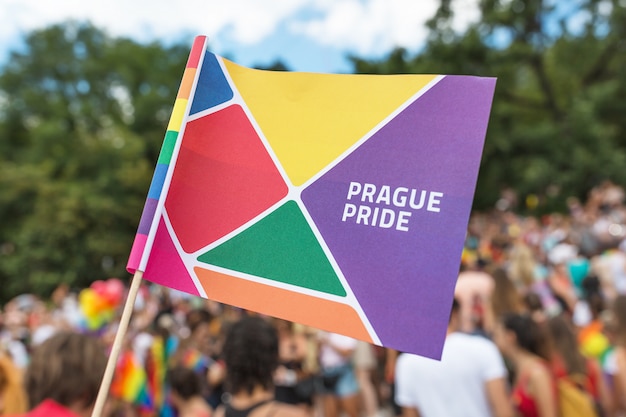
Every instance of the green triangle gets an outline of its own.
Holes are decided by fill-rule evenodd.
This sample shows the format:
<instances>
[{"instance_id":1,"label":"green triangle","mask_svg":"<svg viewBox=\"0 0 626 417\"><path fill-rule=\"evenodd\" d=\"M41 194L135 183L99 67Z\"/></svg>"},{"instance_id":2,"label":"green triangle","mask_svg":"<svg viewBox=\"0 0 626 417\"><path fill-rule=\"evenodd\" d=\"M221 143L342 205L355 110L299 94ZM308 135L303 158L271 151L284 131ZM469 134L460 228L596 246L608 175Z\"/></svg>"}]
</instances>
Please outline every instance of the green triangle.
<instances>
[{"instance_id":1,"label":"green triangle","mask_svg":"<svg viewBox=\"0 0 626 417\"><path fill-rule=\"evenodd\" d=\"M339 296L346 296L345 290L296 202L289 201L260 221L222 244L198 257L198 261L243 273Z\"/></svg>"}]
</instances>

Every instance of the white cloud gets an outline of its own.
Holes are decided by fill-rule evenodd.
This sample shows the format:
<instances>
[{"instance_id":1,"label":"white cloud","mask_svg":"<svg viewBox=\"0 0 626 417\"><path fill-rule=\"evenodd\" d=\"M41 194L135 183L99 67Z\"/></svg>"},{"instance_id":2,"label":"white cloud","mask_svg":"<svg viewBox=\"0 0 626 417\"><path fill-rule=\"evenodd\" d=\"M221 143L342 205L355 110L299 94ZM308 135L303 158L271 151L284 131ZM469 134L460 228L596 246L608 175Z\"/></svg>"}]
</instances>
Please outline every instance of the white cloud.
<instances>
[{"instance_id":1,"label":"white cloud","mask_svg":"<svg viewBox=\"0 0 626 417\"><path fill-rule=\"evenodd\" d=\"M290 24L293 31L315 39L322 43L364 54L379 54L395 47L404 47L408 49L415 49L423 45L428 33L425 23L433 16L439 4L439 0L371 0L367 1L357 0L313 0L313 8L317 10L317 17L307 21L297 21ZM455 15L452 23L455 30L464 31L470 23L477 21L480 17L477 4L479 0L455 0L453 4Z\"/></svg>"},{"instance_id":2,"label":"white cloud","mask_svg":"<svg viewBox=\"0 0 626 417\"><path fill-rule=\"evenodd\" d=\"M273 35L307 38L311 42L343 52L348 52L363 56L384 54L397 45L414 51L422 45L427 35L424 24L436 10L439 0L185 0L59 0L52 1L31 0L0 0L0 54L6 54L6 49L13 48L19 37L31 31L70 19L90 21L113 36L127 36L140 41L160 40L175 41L201 34L208 36L215 51L219 53L237 53L237 48L259 45ZM452 0L456 11L454 26L457 30L462 30L478 18L477 0ZM294 51L280 50L283 58Z\"/></svg>"},{"instance_id":3,"label":"white cloud","mask_svg":"<svg viewBox=\"0 0 626 417\"><path fill-rule=\"evenodd\" d=\"M321 0L315 5L318 10L320 17L307 21L294 22L291 26L294 31L312 37L320 42L342 48L348 49L360 54L366 54L388 50L395 46L414 47L422 43L427 34L423 24L435 12L437 0L422 1L406 0L373 0L366 2L355 0L338 0L331 2Z\"/></svg>"},{"instance_id":4,"label":"white cloud","mask_svg":"<svg viewBox=\"0 0 626 417\"><path fill-rule=\"evenodd\" d=\"M597 6L598 8L598 13L603 16L607 17L610 16L613 10L613 4L608 0L604 0L599 2ZM623 0L619 2L619 3L621 7L626 7L626 1Z\"/></svg>"},{"instance_id":5,"label":"white cloud","mask_svg":"<svg viewBox=\"0 0 626 417\"><path fill-rule=\"evenodd\" d=\"M480 20L482 16L481 16L479 8L479 0L453 0L452 6L454 10L454 15L452 23L452 28L458 32L462 32L466 30L468 26Z\"/></svg>"},{"instance_id":6,"label":"white cloud","mask_svg":"<svg viewBox=\"0 0 626 417\"><path fill-rule=\"evenodd\" d=\"M272 33L278 24L297 10L307 0L274 0L270 1L240 0L223 1L219 0L96 0L90 1L74 0L43 1L39 0L0 0L0 43L19 33L23 33L68 19L89 20L116 36L123 35L144 40L159 38L170 38L184 34L203 34L216 38L222 31L228 31L234 41L244 44L254 44Z\"/></svg>"}]
</instances>

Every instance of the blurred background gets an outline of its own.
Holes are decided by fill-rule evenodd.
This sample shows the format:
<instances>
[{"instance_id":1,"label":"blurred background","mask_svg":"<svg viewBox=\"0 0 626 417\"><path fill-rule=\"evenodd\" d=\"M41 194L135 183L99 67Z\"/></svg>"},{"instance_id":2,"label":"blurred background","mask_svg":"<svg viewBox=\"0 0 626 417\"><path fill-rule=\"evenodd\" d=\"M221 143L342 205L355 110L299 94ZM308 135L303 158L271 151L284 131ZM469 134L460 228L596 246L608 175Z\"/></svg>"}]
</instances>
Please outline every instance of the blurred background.
<instances>
[{"instance_id":1,"label":"blurred background","mask_svg":"<svg viewBox=\"0 0 626 417\"><path fill-rule=\"evenodd\" d=\"M0 301L5 302L18 294L33 293L48 298L61 282L77 290L97 280L128 276L124 270L193 37L201 34L209 36L212 51L245 66L275 70L380 74L413 73L464 74L499 78L474 201L474 212L507 211L538 217L552 213L570 213L587 201L591 190L604 184L626 185L626 0L291 0L263 2L257 0L205 1L70 1L0 0L0 283Z\"/></svg>"}]
</instances>

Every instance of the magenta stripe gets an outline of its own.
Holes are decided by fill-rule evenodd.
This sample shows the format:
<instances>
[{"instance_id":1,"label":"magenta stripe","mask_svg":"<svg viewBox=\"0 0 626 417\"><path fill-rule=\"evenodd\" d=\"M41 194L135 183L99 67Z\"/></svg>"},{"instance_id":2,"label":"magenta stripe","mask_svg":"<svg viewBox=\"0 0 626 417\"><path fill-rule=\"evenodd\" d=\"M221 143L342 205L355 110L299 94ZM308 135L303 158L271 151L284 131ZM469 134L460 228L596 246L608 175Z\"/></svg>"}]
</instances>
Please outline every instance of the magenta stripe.
<instances>
[{"instance_id":1,"label":"magenta stripe","mask_svg":"<svg viewBox=\"0 0 626 417\"><path fill-rule=\"evenodd\" d=\"M134 274L139 267L147 239L147 235L140 234L136 234L130 254L126 269L129 273Z\"/></svg>"}]
</instances>

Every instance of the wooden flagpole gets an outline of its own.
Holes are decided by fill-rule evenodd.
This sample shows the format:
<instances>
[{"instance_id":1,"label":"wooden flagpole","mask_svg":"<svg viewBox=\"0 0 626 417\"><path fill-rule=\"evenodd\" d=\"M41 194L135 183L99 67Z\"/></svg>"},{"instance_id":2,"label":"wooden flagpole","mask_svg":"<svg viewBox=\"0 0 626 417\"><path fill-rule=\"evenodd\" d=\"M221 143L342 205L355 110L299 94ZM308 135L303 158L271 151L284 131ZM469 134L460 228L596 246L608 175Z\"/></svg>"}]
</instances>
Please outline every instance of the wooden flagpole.
<instances>
[{"instance_id":1,"label":"wooden flagpole","mask_svg":"<svg viewBox=\"0 0 626 417\"><path fill-rule=\"evenodd\" d=\"M142 271L137 270L133 276L120 321L119 325L117 329L112 347L107 363L102 381L98 393L91 417L101 417L108 395L119 356L128 327L142 279L143 273Z\"/></svg>"}]
</instances>

